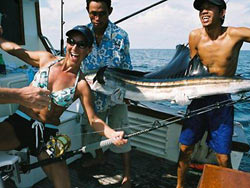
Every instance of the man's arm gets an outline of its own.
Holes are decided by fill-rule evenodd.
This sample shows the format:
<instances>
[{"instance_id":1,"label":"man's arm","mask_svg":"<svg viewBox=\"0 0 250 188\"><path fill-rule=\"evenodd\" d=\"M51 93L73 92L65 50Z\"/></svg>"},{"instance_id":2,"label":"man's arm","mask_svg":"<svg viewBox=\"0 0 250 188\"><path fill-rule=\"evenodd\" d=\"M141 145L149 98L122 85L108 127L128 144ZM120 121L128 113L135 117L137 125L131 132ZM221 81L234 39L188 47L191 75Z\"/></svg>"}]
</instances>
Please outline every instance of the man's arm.
<instances>
[{"instance_id":1,"label":"man's arm","mask_svg":"<svg viewBox=\"0 0 250 188\"><path fill-rule=\"evenodd\" d=\"M230 36L238 38L236 39L239 40L243 42L250 42L250 28L244 27L231 27L230 30Z\"/></svg>"},{"instance_id":2,"label":"man's arm","mask_svg":"<svg viewBox=\"0 0 250 188\"><path fill-rule=\"evenodd\" d=\"M194 30L190 32L189 37L189 41L190 55L191 60L198 52L197 45L200 37L200 33L199 30Z\"/></svg>"},{"instance_id":3,"label":"man's arm","mask_svg":"<svg viewBox=\"0 0 250 188\"><path fill-rule=\"evenodd\" d=\"M23 105L23 106L41 109L47 107L48 107L49 103L50 103L50 99L49 94L50 96L50 91L44 89L38 88L31 86L27 86L29 87L19 88L0 88L0 104L14 103Z\"/></svg>"}]
</instances>

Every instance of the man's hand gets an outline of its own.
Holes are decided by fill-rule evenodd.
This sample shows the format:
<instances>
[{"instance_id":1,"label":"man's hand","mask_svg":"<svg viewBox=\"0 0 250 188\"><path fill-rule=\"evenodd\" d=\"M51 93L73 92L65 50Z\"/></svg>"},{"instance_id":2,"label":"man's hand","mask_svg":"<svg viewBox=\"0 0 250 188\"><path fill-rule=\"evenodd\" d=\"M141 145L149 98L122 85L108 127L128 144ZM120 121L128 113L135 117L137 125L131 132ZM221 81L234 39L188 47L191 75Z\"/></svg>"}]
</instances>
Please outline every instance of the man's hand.
<instances>
[{"instance_id":1,"label":"man's hand","mask_svg":"<svg viewBox=\"0 0 250 188\"><path fill-rule=\"evenodd\" d=\"M171 101L172 105L174 103L176 103L182 106L189 105L192 101L192 100L188 98L188 96L184 93L176 93L175 97L173 101Z\"/></svg>"},{"instance_id":2,"label":"man's hand","mask_svg":"<svg viewBox=\"0 0 250 188\"><path fill-rule=\"evenodd\" d=\"M19 91L19 100L20 100L19 104L20 104L27 107L34 108L42 109L43 108L48 107L51 101L50 96L50 91L48 90L35 87L31 86L27 86L29 87L20 88Z\"/></svg>"}]
</instances>

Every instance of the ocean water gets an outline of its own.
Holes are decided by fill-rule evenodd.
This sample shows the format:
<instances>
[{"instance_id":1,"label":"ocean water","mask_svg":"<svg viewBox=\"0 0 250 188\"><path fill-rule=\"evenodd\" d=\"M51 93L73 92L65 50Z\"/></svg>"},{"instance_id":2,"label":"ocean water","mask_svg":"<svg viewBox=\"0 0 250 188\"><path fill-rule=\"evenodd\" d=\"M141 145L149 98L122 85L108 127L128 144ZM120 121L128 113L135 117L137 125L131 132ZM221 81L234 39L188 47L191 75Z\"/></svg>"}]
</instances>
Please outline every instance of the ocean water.
<instances>
[{"instance_id":1,"label":"ocean water","mask_svg":"<svg viewBox=\"0 0 250 188\"><path fill-rule=\"evenodd\" d=\"M136 70L147 72L150 72L158 69L165 65L171 60L175 53L175 49L130 49L132 63L135 71ZM244 102L246 103L239 103L234 105L235 109L235 120L240 122L243 126L244 131L248 141L250 144L250 103ZM239 74L246 78L250 78L250 51L241 51L239 57L238 65L236 74ZM244 154L243 158L240 165L240 170L250 172L250 151ZM185 111L185 106L180 106L175 104L171 104L168 102L157 102L163 107L170 107L175 108L179 110ZM233 98L237 98L237 96L232 96ZM245 95L249 95L248 93Z\"/></svg>"}]
</instances>

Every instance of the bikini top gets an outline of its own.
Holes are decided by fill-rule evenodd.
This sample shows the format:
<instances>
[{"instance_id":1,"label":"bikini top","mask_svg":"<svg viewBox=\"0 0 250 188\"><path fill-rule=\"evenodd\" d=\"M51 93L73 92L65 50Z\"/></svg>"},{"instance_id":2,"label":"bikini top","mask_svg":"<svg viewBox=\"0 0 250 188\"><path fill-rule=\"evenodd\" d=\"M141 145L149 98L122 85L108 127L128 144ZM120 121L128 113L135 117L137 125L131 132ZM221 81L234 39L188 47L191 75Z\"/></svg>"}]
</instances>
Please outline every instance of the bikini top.
<instances>
[{"instance_id":1,"label":"bikini top","mask_svg":"<svg viewBox=\"0 0 250 188\"><path fill-rule=\"evenodd\" d=\"M73 87L66 88L58 91L52 92L50 96L53 103L59 106L68 108L73 102L75 91L76 85L77 85L80 73L80 70L77 75L75 83ZM53 61L46 67L39 69L39 71L35 74L34 79L32 82L32 84L34 87L38 87L48 89L49 72L51 67L56 63L62 60L64 58Z\"/></svg>"}]
</instances>

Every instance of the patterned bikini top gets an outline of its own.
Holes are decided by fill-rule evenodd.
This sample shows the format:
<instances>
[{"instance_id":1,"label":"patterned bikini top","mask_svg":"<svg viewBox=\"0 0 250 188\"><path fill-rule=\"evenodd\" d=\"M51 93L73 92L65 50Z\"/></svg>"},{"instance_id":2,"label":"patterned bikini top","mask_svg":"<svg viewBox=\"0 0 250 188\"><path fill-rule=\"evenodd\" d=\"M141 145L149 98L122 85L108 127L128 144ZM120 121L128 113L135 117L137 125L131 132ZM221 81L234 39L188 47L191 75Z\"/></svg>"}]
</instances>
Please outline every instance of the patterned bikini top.
<instances>
[{"instance_id":1,"label":"patterned bikini top","mask_svg":"<svg viewBox=\"0 0 250 188\"><path fill-rule=\"evenodd\" d=\"M80 73L80 70L77 75L75 83L73 87L66 88L58 91L52 92L50 96L52 100L53 103L59 106L68 108L73 102L75 91L76 85L77 85ZM32 84L34 87L38 87L48 89L49 72L51 67L56 63L62 60L64 58L61 58L50 63L49 66L39 69L39 70L35 75L33 82L32 80Z\"/></svg>"}]
</instances>

